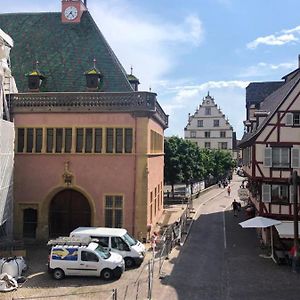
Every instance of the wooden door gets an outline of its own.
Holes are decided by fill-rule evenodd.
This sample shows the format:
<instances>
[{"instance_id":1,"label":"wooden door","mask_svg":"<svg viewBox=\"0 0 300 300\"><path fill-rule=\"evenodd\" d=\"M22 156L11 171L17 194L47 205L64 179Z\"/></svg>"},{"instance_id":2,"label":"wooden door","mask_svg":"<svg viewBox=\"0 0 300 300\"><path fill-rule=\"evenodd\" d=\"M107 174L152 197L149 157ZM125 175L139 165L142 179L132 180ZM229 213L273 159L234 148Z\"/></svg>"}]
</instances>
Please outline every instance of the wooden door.
<instances>
[{"instance_id":1,"label":"wooden door","mask_svg":"<svg viewBox=\"0 0 300 300\"><path fill-rule=\"evenodd\" d=\"M91 226L91 212L90 207L88 201L81 193L71 189L67 189L62 191L55 195L51 202L49 212L49 237L68 236L72 230L80 226Z\"/></svg>"}]
</instances>

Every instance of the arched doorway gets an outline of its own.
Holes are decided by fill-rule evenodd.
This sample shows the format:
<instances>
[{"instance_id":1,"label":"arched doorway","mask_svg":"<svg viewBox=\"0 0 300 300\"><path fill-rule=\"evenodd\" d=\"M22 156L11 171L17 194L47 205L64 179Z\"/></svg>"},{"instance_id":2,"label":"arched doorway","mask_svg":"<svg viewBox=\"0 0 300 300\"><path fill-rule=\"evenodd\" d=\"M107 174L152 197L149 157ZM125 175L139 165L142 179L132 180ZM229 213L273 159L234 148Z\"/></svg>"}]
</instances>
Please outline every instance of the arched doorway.
<instances>
[{"instance_id":1,"label":"arched doorway","mask_svg":"<svg viewBox=\"0 0 300 300\"><path fill-rule=\"evenodd\" d=\"M56 194L51 201L49 211L49 237L68 236L70 232L79 226L91 226L91 211L90 206L87 199L80 192L70 189L66 189Z\"/></svg>"}]
</instances>

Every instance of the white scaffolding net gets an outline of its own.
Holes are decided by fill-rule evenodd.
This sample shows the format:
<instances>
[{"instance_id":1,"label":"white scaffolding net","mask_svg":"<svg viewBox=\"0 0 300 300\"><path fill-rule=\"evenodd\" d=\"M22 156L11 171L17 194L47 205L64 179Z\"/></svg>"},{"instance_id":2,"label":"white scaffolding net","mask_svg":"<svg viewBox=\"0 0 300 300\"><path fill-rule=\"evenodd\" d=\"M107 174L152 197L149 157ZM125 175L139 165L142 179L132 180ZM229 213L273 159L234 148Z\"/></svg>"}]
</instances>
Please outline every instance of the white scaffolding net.
<instances>
[{"instance_id":1,"label":"white scaffolding net","mask_svg":"<svg viewBox=\"0 0 300 300\"><path fill-rule=\"evenodd\" d=\"M11 122L0 120L0 226L3 226L5 222L5 230L7 235L10 236L12 235L13 209L13 174L14 152L13 146L14 144L14 124Z\"/></svg>"},{"instance_id":2,"label":"white scaffolding net","mask_svg":"<svg viewBox=\"0 0 300 300\"><path fill-rule=\"evenodd\" d=\"M3 111L6 111L6 119L9 119L9 115L8 106L6 100L6 94L17 92L11 72L9 64L9 56L10 50L13 45L12 39L0 29L0 240L2 236L12 237L13 219L13 176L14 154L14 124L11 122L3 119Z\"/></svg>"}]
</instances>

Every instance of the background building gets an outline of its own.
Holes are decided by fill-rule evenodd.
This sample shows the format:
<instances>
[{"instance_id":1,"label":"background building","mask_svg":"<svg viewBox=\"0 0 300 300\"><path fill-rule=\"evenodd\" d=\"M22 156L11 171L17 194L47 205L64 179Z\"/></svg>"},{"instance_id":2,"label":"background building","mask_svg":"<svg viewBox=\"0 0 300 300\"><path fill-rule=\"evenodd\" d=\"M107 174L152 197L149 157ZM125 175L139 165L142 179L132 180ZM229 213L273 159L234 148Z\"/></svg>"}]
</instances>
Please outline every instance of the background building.
<instances>
[{"instance_id":1,"label":"background building","mask_svg":"<svg viewBox=\"0 0 300 300\"><path fill-rule=\"evenodd\" d=\"M184 138L196 143L200 148L215 149L233 150L233 138L235 138L235 134L233 134L233 129L228 120L217 105L212 97L208 94L203 100L202 103L197 109L193 115L189 115L188 123L184 130Z\"/></svg>"}]
</instances>

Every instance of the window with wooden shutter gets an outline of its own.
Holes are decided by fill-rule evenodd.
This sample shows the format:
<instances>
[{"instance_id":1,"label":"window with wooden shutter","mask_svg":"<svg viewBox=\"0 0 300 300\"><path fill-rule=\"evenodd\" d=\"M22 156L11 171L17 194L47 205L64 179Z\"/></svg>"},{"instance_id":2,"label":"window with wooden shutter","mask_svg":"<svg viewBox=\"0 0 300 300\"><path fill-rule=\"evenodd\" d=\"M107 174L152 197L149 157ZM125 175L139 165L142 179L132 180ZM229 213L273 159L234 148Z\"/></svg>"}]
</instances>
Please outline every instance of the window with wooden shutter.
<instances>
[{"instance_id":1,"label":"window with wooden shutter","mask_svg":"<svg viewBox=\"0 0 300 300\"><path fill-rule=\"evenodd\" d=\"M291 113L286 113L286 118L285 125L290 126L294 125L293 124L293 114Z\"/></svg>"},{"instance_id":2,"label":"window with wooden shutter","mask_svg":"<svg viewBox=\"0 0 300 300\"><path fill-rule=\"evenodd\" d=\"M262 187L262 202L266 203L270 203L271 201L271 185L263 184Z\"/></svg>"},{"instance_id":3,"label":"window with wooden shutter","mask_svg":"<svg viewBox=\"0 0 300 300\"><path fill-rule=\"evenodd\" d=\"M264 155L264 166L267 167L271 167L272 165L272 148L265 148Z\"/></svg>"},{"instance_id":4,"label":"window with wooden shutter","mask_svg":"<svg viewBox=\"0 0 300 300\"><path fill-rule=\"evenodd\" d=\"M292 156L291 163L291 167L294 168L299 168L300 166L300 149L298 148L292 148L291 151L291 158Z\"/></svg>"}]
</instances>

